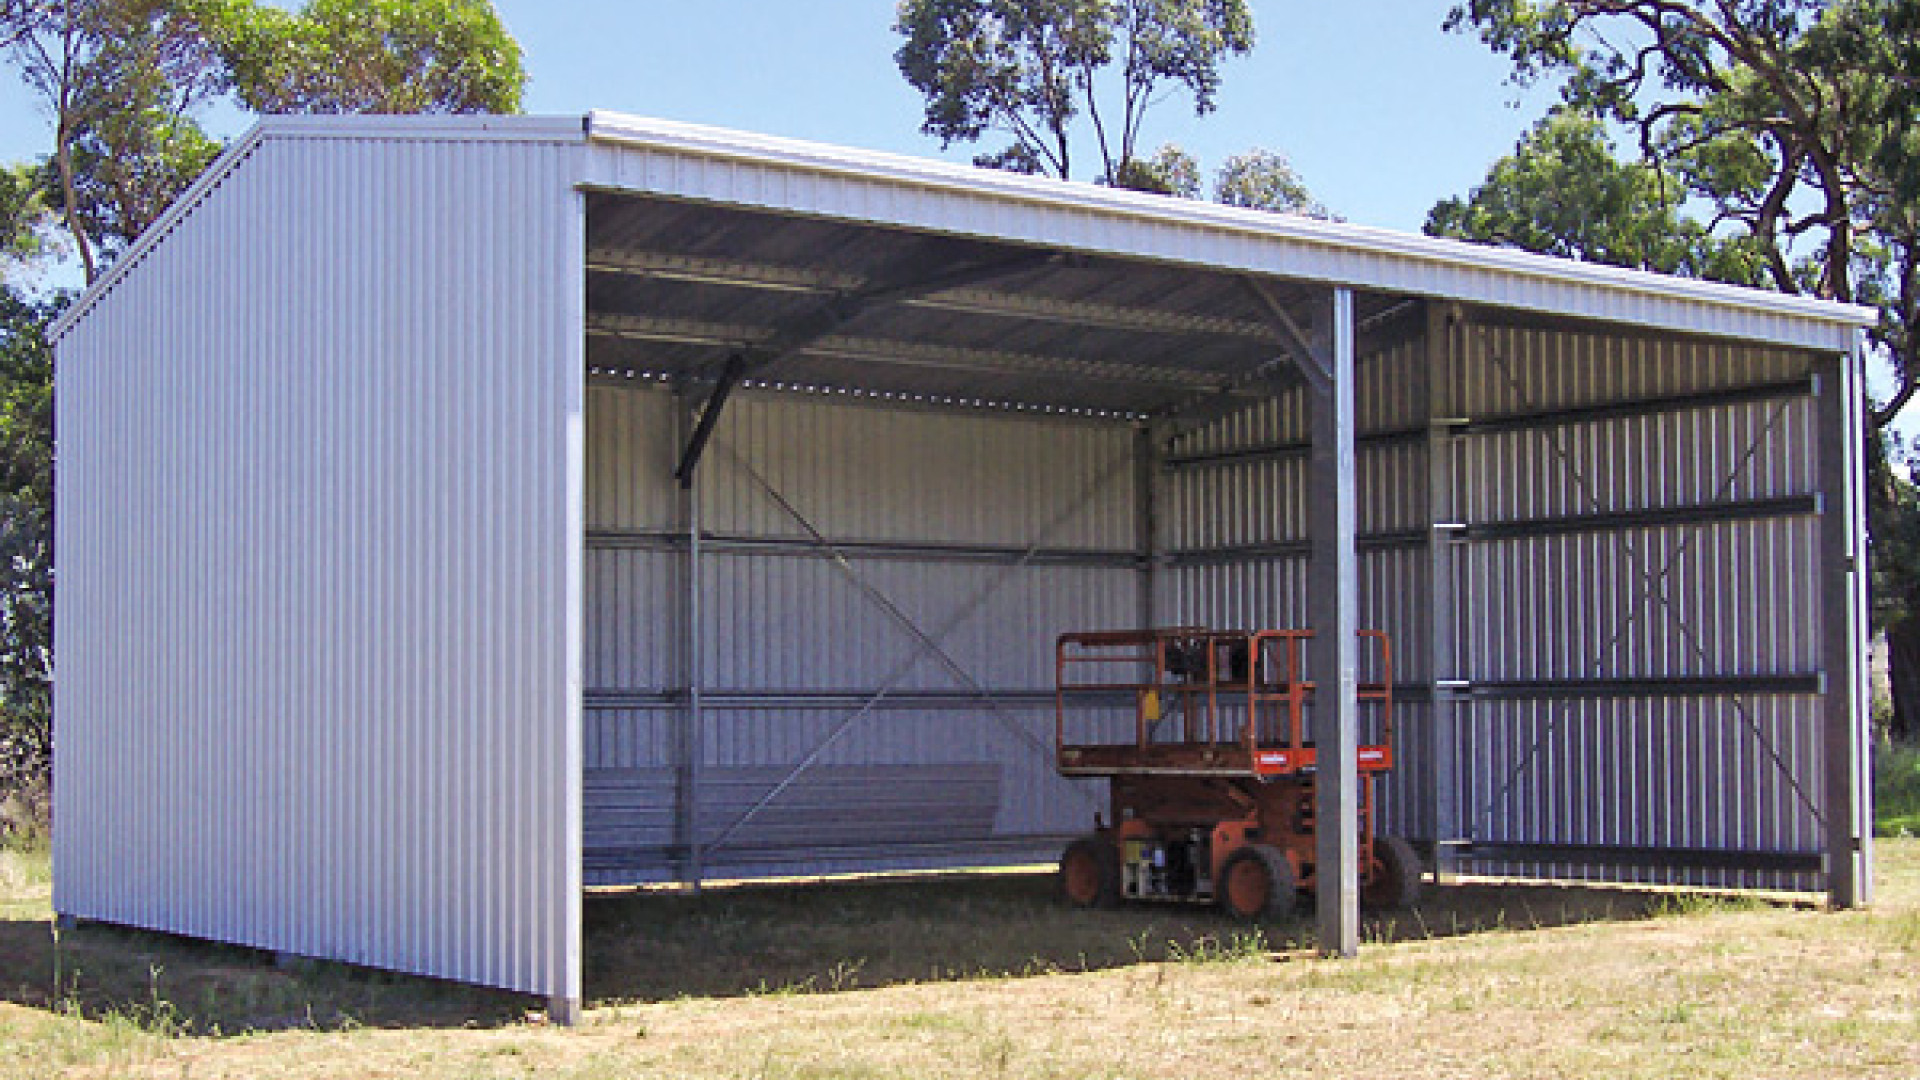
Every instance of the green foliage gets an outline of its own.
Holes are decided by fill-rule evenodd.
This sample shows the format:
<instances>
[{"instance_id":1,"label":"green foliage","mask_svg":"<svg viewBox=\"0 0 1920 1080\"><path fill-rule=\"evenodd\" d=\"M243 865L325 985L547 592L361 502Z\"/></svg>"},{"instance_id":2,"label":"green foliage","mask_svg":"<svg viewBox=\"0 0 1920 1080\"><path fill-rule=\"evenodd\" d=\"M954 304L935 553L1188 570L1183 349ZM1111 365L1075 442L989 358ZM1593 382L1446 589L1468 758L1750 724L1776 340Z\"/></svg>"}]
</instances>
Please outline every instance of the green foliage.
<instances>
[{"instance_id":1,"label":"green foliage","mask_svg":"<svg viewBox=\"0 0 1920 1080\"><path fill-rule=\"evenodd\" d=\"M1447 26L1472 31L1512 61L1514 78L1524 82L1550 75L1564 76L1564 98L1577 111L1623 124L1638 135L1642 154L1712 212L1711 232L1743 231L1748 250L1776 289L1880 306L1883 318L1877 337L1902 380L1901 389L1874 413L1876 423L1888 423L1920 383L1915 328L1920 325L1920 142L1914 131L1920 112L1920 0L1745 0L1736 4L1701 0L1469 0L1454 7Z\"/></svg>"},{"instance_id":2,"label":"green foliage","mask_svg":"<svg viewBox=\"0 0 1920 1080\"><path fill-rule=\"evenodd\" d=\"M0 40L22 79L54 121L54 137L46 168L45 203L58 212L90 282L150 224L216 155L220 147L201 129L196 116L222 93L230 92L248 109L266 112L517 112L525 79L519 50L486 0L315 0L297 13L253 0L43 0L0 4Z\"/></svg>"},{"instance_id":3,"label":"green foliage","mask_svg":"<svg viewBox=\"0 0 1920 1080\"><path fill-rule=\"evenodd\" d=\"M94 5L89 15L91 37L86 64L68 91L76 122L71 128L71 183L78 220L94 249L110 260L134 241L218 154L218 144L205 134L191 114L217 92L218 60L204 38L202 25L186 5L152 0L122 0ZM63 205L66 188L54 176L47 184L57 206Z\"/></svg>"},{"instance_id":4,"label":"green foliage","mask_svg":"<svg viewBox=\"0 0 1920 1080\"><path fill-rule=\"evenodd\" d=\"M1313 197L1306 184L1285 156L1265 149L1256 148L1248 152L1228 158L1217 174L1215 185L1215 199L1222 204L1333 220L1337 216Z\"/></svg>"},{"instance_id":5,"label":"green foliage","mask_svg":"<svg viewBox=\"0 0 1920 1080\"><path fill-rule=\"evenodd\" d=\"M1169 87L1184 87L1198 116L1213 110L1221 61L1250 51L1255 36L1246 0L900 0L894 29L905 39L894 56L902 75L925 98L922 130L941 139L943 146L999 135L1011 140L1010 145L975 159L981 164L1070 178L1073 167L1073 131L1083 116L1092 128L1101 158L1099 181L1127 187L1129 180L1163 183L1170 178L1137 159L1138 140L1148 109ZM1117 92L1105 92L1108 82L1118 82Z\"/></svg>"},{"instance_id":6,"label":"green foliage","mask_svg":"<svg viewBox=\"0 0 1920 1080\"><path fill-rule=\"evenodd\" d=\"M1129 160L1121 164L1115 177L1116 186L1133 190L1171 195L1189 199L1199 197L1201 185L1199 164L1193 156L1175 144L1165 144L1151 158Z\"/></svg>"},{"instance_id":7,"label":"green foliage","mask_svg":"<svg viewBox=\"0 0 1920 1080\"><path fill-rule=\"evenodd\" d=\"M0 41L24 82L54 122L54 139L48 161L47 199L60 216L89 281L96 278L104 262L154 220L178 190L212 158L214 147L196 125L192 114L215 91L216 59L207 47L194 5L163 0L47 0L0 4Z\"/></svg>"},{"instance_id":8,"label":"green foliage","mask_svg":"<svg viewBox=\"0 0 1920 1080\"><path fill-rule=\"evenodd\" d=\"M1876 833L1882 837L1920 836L1920 747L1897 746L1884 749L1875 756L1874 797Z\"/></svg>"},{"instance_id":9,"label":"green foliage","mask_svg":"<svg viewBox=\"0 0 1920 1080\"><path fill-rule=\"evenodd\" d=\"M1003 148L975 156L975 165L1070 179L1077 159L1075 137L1091 132L1100 157L1095 181L1109 186L1196 199L1204 187L1199 161L1178 146L1166 143L1149 157L1138 150L1146 114L1170 87L1185 88L1197 116L1212 112L1224 60L1251 51L1255 32L1246 0L900 0L895 27L904 40L894 56L903 77L924 97L923 132L940 138L943 146L1001 136L1010 140ZM1215 199L1230 205L1330 218L1333 214L1316 201L1283 155L1258 148L1227 160L1215 178Z\"/></svg>"},{"instance_id":10,"label":"green foliage","mask_svg":"<svg viewBox=\"0 0 1920 1080\"><path fill-rule=\"evenodd\" d=\"M1894 433L1885 430L1869 443L1867 506L1872 527L1869 534L1873 625L1884 633L1889 652L1891 707L1883 727L1890 738L1905 741L1920 737L1920 489L1912 480L1913 448L1902 443Z\"/></svg>"},{"instance_id":11,"label":"green foliage","mask_svg":"<svg viewBox=\"0 0 1920 1080\"><path fill-rule=\"evenodd\" d=\"M296 13L253 0L210 0L209 35L227 69L229 84L243 106L261 113L518 113L526 79L520 50L488 0L313 0Z\"/></svg>"},{"instance_id":12,"label":"green foliage","mask_svg":"<svg viewBox=\"0 0 1920 1080\"><path fill-rule=\"evenodd\" d=\"M53 405L52 356L43 331L60 306L28 303L10 289L0 289L0 780L0 797L12 794L28 804L43 800L51 752L51 669L53 620L52 563ZM15 822L15 829L33 824Z\"/></svg>"},{"instance_id":13,"label":"green foliage","mask_svg":"<svg viewBox=\"0 0 1920 1080\"><path fill-rule=\"evenodd\" d=\"M1884 629L1920 617L1920 490L1911 479L1913 449L1890 430L1869 443L1867 499L1870 518L1875 524L1871 534L1870 564L1873 577L1873 624Z\"/></svg>"},{"instance_id":14,"label":"green foliage","mask_svg":"<svg viewBox=\"0 0 1920 1080\"><path fill-rule=\"evenodd\" d=\"M1507 246L1593 262L1750 285L1765 283L1762 259L1748 236L1718 237L1683 212L1687 188L1673 171L1658 163L1619 161L1599 120L1565 109L1552 112L1523 137L1512 154L1499 160L1466 199L1445 199L1431 210L1425 228L1429 234Z\"/></svg>"},{"instance_id":15,"label":"green foliage","mask_svg":"<svg viewBox=\"0 0 1920 1080\"><path fill-rule=\"evenodd\" d=\"M44 170L28 163L9 166L0 165L0 277L35 267L50 251L50 242L47 232L51 219Z\"/></svg>"}]
</instances>

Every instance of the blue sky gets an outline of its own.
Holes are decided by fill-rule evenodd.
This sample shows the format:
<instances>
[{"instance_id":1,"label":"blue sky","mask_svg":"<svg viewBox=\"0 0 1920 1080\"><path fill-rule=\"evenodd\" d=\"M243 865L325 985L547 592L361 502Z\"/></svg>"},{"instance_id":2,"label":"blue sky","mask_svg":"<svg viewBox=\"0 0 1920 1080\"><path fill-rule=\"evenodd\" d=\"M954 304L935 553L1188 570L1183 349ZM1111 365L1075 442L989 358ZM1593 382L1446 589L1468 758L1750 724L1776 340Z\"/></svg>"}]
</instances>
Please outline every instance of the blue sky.
<instances>
[{"instance_id":1,"label":"blue sky","mask_svg":"<svg viewBox=\"0 0 1920 1080\"><path fill-rule=\"evenodd\" d=\"M1143 133L1148 146L1174 141L1196 155L1209 176L1226 156L1258 146L1286 154L1319 199L1348 221L1416 232L1436 200L1466 193L1552 103L1553 91L1510 86L1506 62L1473 38L1441 29L1453 0L1252 0L1259 43L1250 55L1227 62L1216 113L1197 119L1183 96L1158 104ZM969 160L979 147L957 146L945 152L920 130L921 102L895 68L894 0L496 0L497 9L523 48L530 79L525 105L534 114L575 114L604 109L894 152ZM46 154L51 140L49 120L10 72L0 78L0 160L19 160ZM232 138L250 119L225 108L202 118L214 135Z\"/></svg>"},{"instance_id":2,"label":"blue sky","mask_svg":"<svg viewBox=\"0 0 1920 1080\"><path fill-rule=\"evenodd\" d=\"M1465 192L1551 102L1544 90L1523 94L1504 83L1505 65L1473 38L1442 32L1448 0L1358 0L1348 3L1254 0L1258 45L1251 55L1228 62L1216 113L1197 120L1184 97L1162 101L1147 123L1147 144L1176 141L1197 155L1208 174L1228 155L1259 145L1287 154L1320 199L1350 221L1415 231L1436 199ZM925 156L940 156L938 142L919 133L920 103L894 67L893 0L496 0L499 11L524 50L531 79L525 107L532 113L572 114L598 108ZM0 81L0 155L16 160L45 153L51 139L47 118L12 77ZM246 118L223 111L204 118L215 134L231 137L246 127ZM976 148L956 146L944 156L967 161Z\"/></svg>"},{"instance_id":3,"label":"blue sky","mask_svg":"<svg viewBox=\"0 0 1920 1080\"><path fill-rule=\"evenodd\" d=\"M1182 96L1158 104L1145 133L1149 145L1175 141L1196 154L1209 174L1228 155L1259 145L1288 154L1318 196L1350 221L1416 230L1436 199L1466 191L1551 102L1545 91L1527 93L1519 110L1510 106L1521 94L1504 83L1505 65L1471 37L1442 32L1447 0L1358 0L1346 3L1303 0L1254 0L1258 45L1251 55L1228 62L1216 113L1198 120ZM920 100L894 67L893 0L705 0L699 3L503 0L498 9L526 51L531 77L528 111L570 113L600 108L933 157L941 153L937 141L920 133ZM956 146L945 156L969 160L977 148Z\"/></svg>"}]
</instances>

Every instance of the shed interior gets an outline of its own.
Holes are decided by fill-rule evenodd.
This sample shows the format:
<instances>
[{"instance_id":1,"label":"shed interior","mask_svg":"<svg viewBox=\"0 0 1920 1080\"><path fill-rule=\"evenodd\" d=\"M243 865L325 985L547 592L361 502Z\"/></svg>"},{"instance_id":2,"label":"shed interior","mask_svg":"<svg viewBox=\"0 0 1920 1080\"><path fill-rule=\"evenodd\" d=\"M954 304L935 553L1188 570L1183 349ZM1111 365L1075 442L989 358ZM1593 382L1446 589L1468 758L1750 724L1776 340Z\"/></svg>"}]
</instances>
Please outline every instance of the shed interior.
<instances>
[{"instance_id":1,"label":"shed interior","mask_svg":"<svg viewBox=\"0 0 1920 1080\"><path fill-rule=\"evenodd\" d=\"M954 866L1050 859L1105 806L1099 783L1053 774L1053 640L1061 631L1175 625L1294 627L1307 623L1307 392L1294 357L1328 332L1329 285L598 190L587 203L586 883L602 885L693 878ZM1382 830L1419 841L1449 866L1496 873L1817 888L1823 835L1819 487L1814 374L1834 358L1786 347L1666 333L1363 291L1355 296L1360 621L1393 637L1397 767L1384 784Z\"/></svg>"}]
</instances>

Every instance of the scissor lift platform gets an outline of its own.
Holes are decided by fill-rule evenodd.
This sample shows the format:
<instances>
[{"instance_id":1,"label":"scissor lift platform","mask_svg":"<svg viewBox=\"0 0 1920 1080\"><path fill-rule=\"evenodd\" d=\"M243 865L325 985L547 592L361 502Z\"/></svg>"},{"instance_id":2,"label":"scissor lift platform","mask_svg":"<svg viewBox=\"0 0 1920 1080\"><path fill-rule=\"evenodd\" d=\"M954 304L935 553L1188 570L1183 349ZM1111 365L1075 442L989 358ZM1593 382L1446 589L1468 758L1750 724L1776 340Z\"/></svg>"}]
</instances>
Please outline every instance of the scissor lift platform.
<instances>
[{"instance_id":1,"label":"scissor lift platform","mask_svg":"<svg viewBox=\"0 0 1920 1080\"><path fill-rule=\"evenodd\" d=\"M1197 626L1144 630L1075 632L1059 636L1056 648L1056 766L1062 775L1110 778L1111 819L1069 846L1061 861L1061 887L1070 901L1087 907L1131 898L1217 902L1239 916L1284 914L1316 877L1314 777L1320 762L1311 735L1311 709L1318 687L1305 677L1304 651L1311 630L1214 631ZM1393 766L1391 645L1384 632L1362 631L1367 650L1356 695L1374 739L1357 747L1362 900L1374 907L1406 906L1417 896L1421 866L1404 840L1375 836L1375 777Z\"/></svg>"},{"instance_id":2,"label":"scissor lift platform","mask_svg":"<svg viewBox=\"0 0 1920 1080\"><path fill-rule=\"evenodd\" d=\"M1056 645L1057 767L1064 775L1155 775L1272 777L1314 771L1319 760L1306 726L1306 713L1317 686L1304 678L1303 650L1311 630L1213 631L1192 626L1151 630L1078 632L1061 635ZM1357 748L1362 772L1381 772L1393 767L1391 645L1383 631L1361 631L1361 639L1374 647L1372 669L1378 680L1358 684L1359 704L1379 710L1378 741ZM1070 706L1097 699L1109 702L1132 698L1131 724L1070 725Z\"/></svg>"}]
</instances>

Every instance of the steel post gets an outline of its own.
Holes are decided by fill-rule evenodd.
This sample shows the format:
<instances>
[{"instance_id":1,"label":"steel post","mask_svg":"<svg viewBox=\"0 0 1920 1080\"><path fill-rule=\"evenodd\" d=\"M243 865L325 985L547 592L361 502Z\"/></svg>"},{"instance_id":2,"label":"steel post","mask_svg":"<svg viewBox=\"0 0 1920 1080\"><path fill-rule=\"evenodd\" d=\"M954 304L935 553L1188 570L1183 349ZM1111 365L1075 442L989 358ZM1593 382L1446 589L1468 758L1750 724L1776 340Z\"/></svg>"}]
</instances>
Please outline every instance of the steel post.
<instances>
[{"instance_id":1,"label":"steel post","mask_svg":"<svg viewBox=\"0 0 1920 1080\"><path fill-rule=\"evenodd\" d=\"M1313 447L1309 470L1309 610L1312 631L1312 677L1316 687L1313 732L1318 749L1316 858L1319 948L1323 955L1349 957L1358 954L1358 896L1357 759L1358 705L1357 530L1354 385L1355 347L1353 292L1339 287L1313 320L1313 353L1327 379L1308 381Z\"/></svg>"},{"instance_id":2,"label":"steel post","mask_svg":"<svg viewBox=\"0 0 1920 1080\"><path fill-rule=\"evenodd\" d=\"M1455 842L1463 838L1458 805L1457 733L1461 703L1455 701L1461 671L1455 645L1455 553L1461 519L1455 497L1454 457L1460 418L1453 414L1451 393L1453 325L1459 314L1457 307L1435 303L1427 304L1422 380L1428 417L1427 453L1429 685L1431 689L1429 722L1425 737L1428 813L1434 844L1433 869L1437 880L1446 880L1456 872Z\"/></svg>"},{"instance_id":3,"label":"steel post","mask_svg":"<svg viewBox=\"0 0 1920 1080\"><path fill-rule=\"evenodd\" d=\"M1135 458L1136 549L1140 557L1139 606L1141 626L1151 628L1158 625L1159 506L1163 469L1162 449L1165 429L1163 424L1153 421L1142 422L1136 431Z\"/></svg>"},{"instance_id":4,"label":"steel post","mask_svg":"<svg viewBox=\"0 0 1920 1080\"><path fill-rule=\"evenodd\" d=\"M1817 383L1821 551L1821 601L1824 632L1822 666L1824 677L1823 756L1824 795L1822 813L1826 827L1825 858L1830 904L1841 909L1866 905L1871 898L1868 786L1865 778L1867 741L1864 679L1866 550L1863 523L1863 480L1862 355L1858 352L1833 357L1821 366Z\"/></svg>"},{"instance_id":5,"label":"steel post","mask_svg":"<svg viewBox=\"0 0 1920 1080\"><path fill-rule=\"evenodd\" d=\"M681 483L681 513L687 536L684 570L684 623L682 645L687 687L685 719L681 735L679 799L680 825L678 841L687 854L682 866L682 881L699 893L705 874L700 805L701 772L704 755L704 696L703 637L704 629L701 501L698 476L689 468ZM680 413L683 426L699 428L699 423L716 411L720 402L710 399L699 421L695 420L690 397Z\"/></svg>"}]
</instances>

